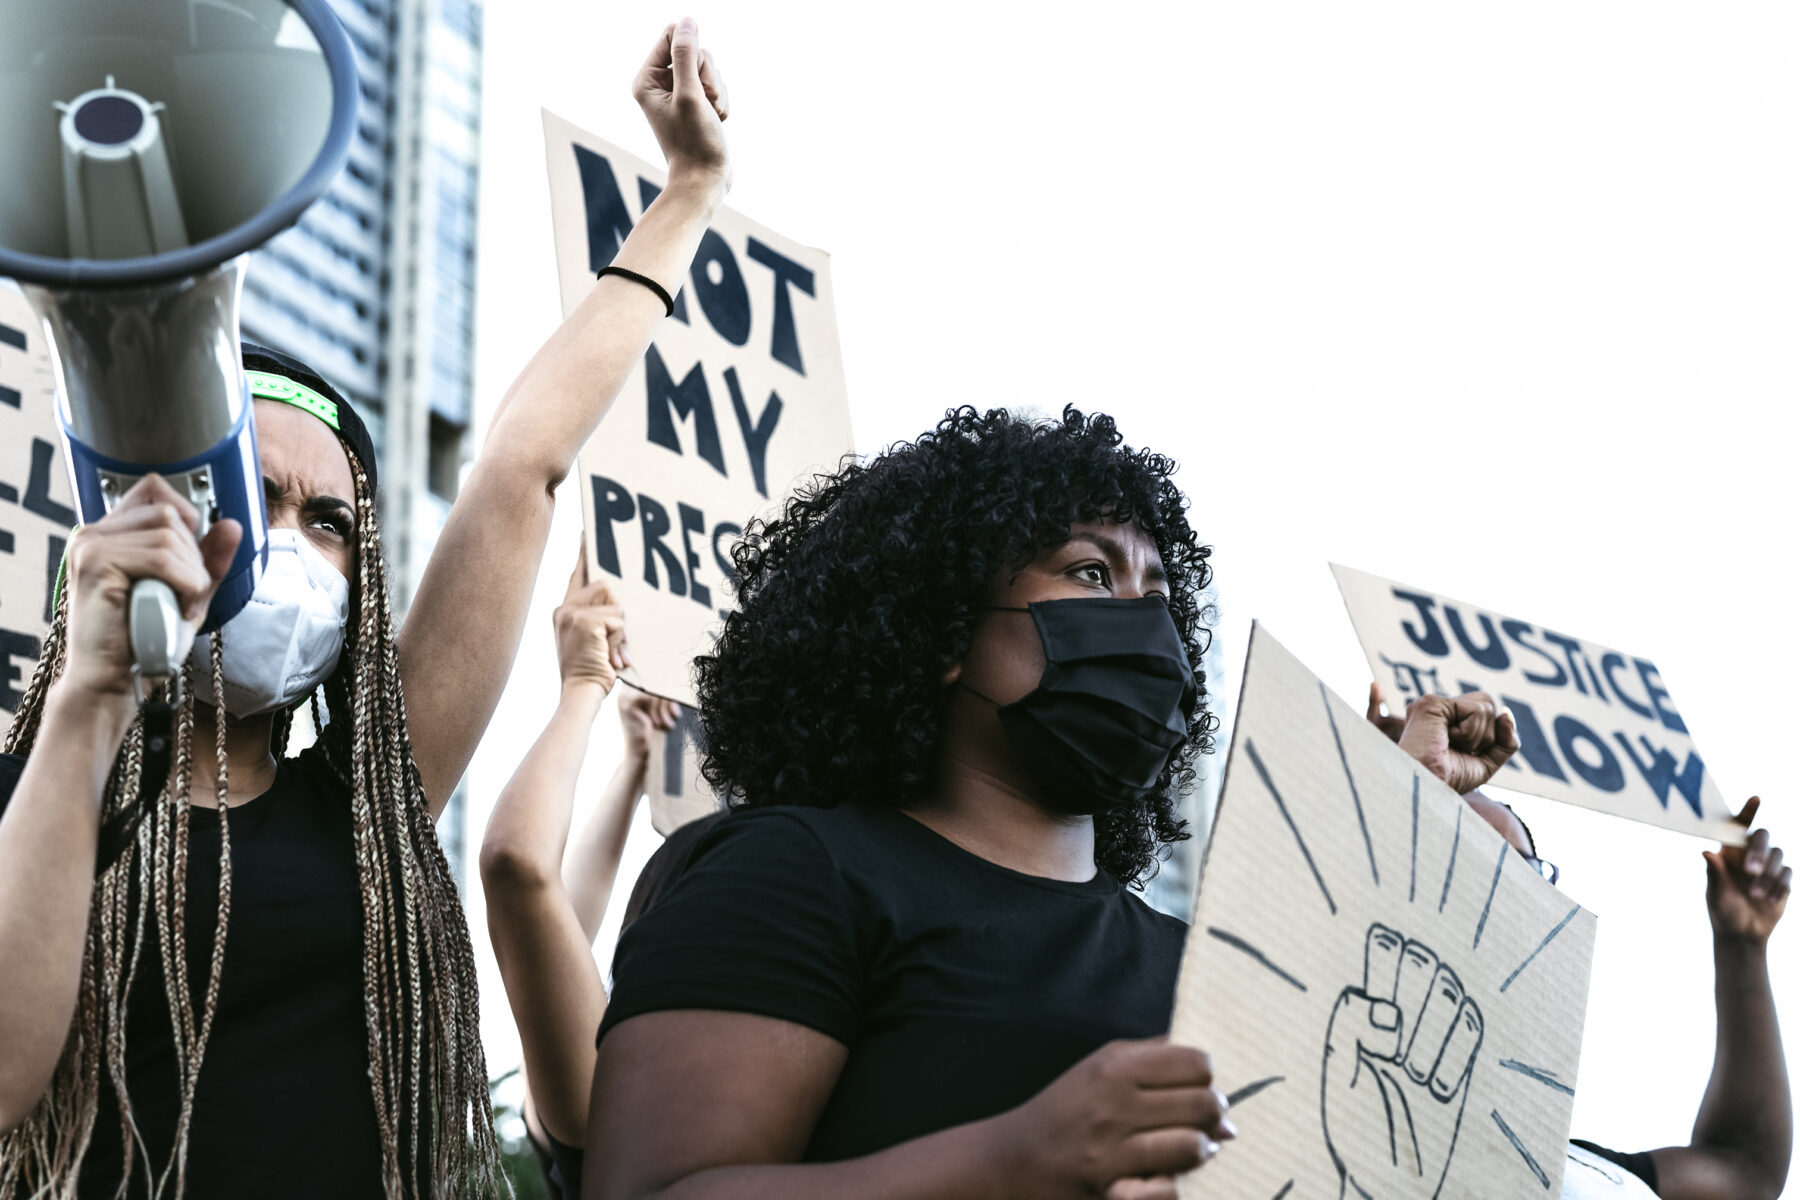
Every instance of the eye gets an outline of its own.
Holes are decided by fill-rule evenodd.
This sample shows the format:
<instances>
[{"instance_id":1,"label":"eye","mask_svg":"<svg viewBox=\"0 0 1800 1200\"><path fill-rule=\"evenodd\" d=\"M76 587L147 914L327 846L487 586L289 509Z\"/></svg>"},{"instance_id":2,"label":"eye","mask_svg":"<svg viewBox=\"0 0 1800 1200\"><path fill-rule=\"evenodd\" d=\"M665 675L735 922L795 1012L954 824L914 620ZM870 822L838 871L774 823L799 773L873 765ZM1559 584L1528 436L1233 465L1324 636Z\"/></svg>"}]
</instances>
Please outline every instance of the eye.
<instances>
[{"instance_id":1,"label":"eye","mask_svg":"<svg viewBox=\"0 0 1800 1200\"><path fill-rule=\"evenodd\" d=\"M1090 584L1110 588L1111 584L1110 571L1106 565L1098 561L1088 561L1072 567L1068 573Z\"/></svg>"},{"instance_id":2,"label":"eye","mask_svg":"<svg viewBox=\"0 0 1800 1200\"><path fill-rule=\"evenodd\" d=\"M346 541L350 538L351 529L349 520L339 513L318 513L308 517L308 524L310 528L325 530Z\"/></svg>"}]
</instances>

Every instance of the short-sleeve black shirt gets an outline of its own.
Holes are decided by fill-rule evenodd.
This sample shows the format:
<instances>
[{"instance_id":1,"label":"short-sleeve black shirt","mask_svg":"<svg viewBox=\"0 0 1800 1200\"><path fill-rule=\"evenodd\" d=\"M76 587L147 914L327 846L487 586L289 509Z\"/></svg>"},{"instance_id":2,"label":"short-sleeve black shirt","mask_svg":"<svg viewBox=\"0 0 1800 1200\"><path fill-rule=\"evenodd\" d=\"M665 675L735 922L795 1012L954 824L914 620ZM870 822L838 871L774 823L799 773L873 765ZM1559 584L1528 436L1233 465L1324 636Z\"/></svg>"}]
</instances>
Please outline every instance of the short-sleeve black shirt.
<instances>
[{"instance_id":1,"label":"short-sleeve black shirt","mask_svg":"<svg viewBox=\"0 0 1800 1200\"><path fill-rule=\"evenodd\" d=\"M348 790L314 751L280 762L272 788L228 813L233 865L232 892L218 1010L199 1076L189 1139L186 1194L192 1200L220 1197L382 1197L380 1140L370 1085L362 965L363 923ZM139 1128L157 1169L169 1160L180 1105L170 1021L155 931L147 937L127 1006L127 1082ZM191 810L186 915L187 971L197 1006L208 975L216 926L220 835L218 812L198 807ZM112 1196L123 1169L116 1098L103 1070L98 1116L78 1184L82 1199ZM0 754L0 818L15 789L24 760ZM146 1195L141 1157L132 1168L132 1196Z\"/></svg>"},{"instance_id":2,"label":"short-sleeve black shirt","mask_svg":"<svg viewBox=\"0 0 1800 1200\"><path fill-rule=\"evenodd\" d=\"M1159 1035L1168 1030L1185 924L1156 912L1103 871L1086 883L1055 881L1011 871L968 852L901 812L851 803L830 809L770 808L738 812L720 822L700 843L678 881L622 938L614 962L614 992L599 1036L643 1012L698 1008L756 1013L805 1025L844 1043L850 1053L806 1152L812 1162L854 1157L1018 1106L1107 1040Z\"/></svg>"}]
</instances>

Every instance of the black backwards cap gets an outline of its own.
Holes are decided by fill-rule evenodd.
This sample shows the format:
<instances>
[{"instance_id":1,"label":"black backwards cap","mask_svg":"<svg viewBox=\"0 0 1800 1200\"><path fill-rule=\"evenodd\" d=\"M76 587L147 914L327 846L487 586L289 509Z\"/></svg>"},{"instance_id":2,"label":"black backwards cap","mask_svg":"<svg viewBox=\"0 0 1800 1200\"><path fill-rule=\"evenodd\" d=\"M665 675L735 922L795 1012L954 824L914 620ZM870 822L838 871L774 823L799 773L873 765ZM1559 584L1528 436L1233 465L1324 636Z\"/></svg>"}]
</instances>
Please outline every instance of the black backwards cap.
<instances>
[{"instance_id":1,"label":"black backwards cap","mask_svg":"<svg viewBox=\"0 0 1800 1200\"><path fill-rule=\"evenodd\" d=\"M252 397L285 403L311 413L343 438L356 456L374 490L377 484L377 460L373 441L355 409L318 373L298 359L246 340L240 346Z\"/></svg>"}]
</instances>

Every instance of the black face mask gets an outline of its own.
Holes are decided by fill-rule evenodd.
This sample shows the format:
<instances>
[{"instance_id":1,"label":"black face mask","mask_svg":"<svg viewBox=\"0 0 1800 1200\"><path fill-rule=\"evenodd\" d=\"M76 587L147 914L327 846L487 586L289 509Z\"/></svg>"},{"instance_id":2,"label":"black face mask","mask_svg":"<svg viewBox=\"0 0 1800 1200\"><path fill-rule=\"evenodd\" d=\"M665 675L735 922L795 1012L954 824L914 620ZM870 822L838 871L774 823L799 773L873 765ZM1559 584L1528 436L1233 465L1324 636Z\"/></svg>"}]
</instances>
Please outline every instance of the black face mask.
<instances>
[{"instance_id":1,"label":"black face mask","mask_svg":"<svg viewBox=\"0 0 1800 1200\"><path fill-rule=\"evenodd\" d=\"M1021 762L1032 774L1043 804L1070 815L1088 815L1132 804L1148 793L1189 731L1184 714L1197 686L1186 653L1165 599L1147 596L1141 599L1083 598L1036 602L1025 608L996 608L1000 611L1030 612L1043 645L1046 666L1037 687L1014 703L996 706L998 717Z\"/></svg>"}]
</instances>

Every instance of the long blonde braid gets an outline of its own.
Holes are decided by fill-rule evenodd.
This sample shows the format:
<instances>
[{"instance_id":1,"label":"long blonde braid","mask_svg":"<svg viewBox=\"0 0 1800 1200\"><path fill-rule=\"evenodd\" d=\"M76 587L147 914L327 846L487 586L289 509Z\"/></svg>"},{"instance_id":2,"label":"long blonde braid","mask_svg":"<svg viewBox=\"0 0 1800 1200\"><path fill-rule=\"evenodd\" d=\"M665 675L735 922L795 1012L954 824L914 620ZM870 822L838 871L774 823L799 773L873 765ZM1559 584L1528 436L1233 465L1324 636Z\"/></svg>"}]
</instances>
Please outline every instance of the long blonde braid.
<instances>
[{"instance_id":1,"label":"long blonde braid","mask_svg":"<svg viewBox=\"0 0 1800 1200\"><path fill-rule=\"evenodd\" d=\"M363 963L370 1077L384 1159L383 1186L392 1200L425 1194L452 1198L496 1195L504 1190L479 1028L476 971L467 923L411 752L373 490L356 456L345 445L355 478L359 543L356 615L338 669L312 703L324 759L348 787L364 918ZM156 1182L155 1195L182 1195L195 1087L217 1004L230 902L225 723L215 720L222 863L213 957L203 1001L196 1015L186 973L185 894L194 711L191 686L176 712L175 762L170 781L126 850L96 881L77 1011L53 1082L22 1126L0 1139L0 1197L70 1198L94 1128L103 1068L119 1101L125 1170L117 1194L124 1196L137 1160ZM182 1096L173 1155L157 1174L137 1132L126 1084L125 1033L130 987L148 935L162 960ZM66 664L67 596L60 600L38 664L7 733L6 752L28 755L41 723L45 695ZM135 798L144 753L141 723L133 721L105 790L101 816L110 817ZM213 638L214 712L224 713L218 644ZM286 749L291 720L278 717L272 741L278 757Z\"/></svg>"}]
</instances>

